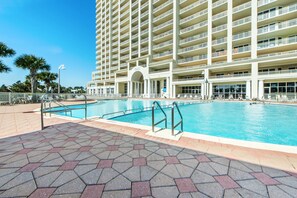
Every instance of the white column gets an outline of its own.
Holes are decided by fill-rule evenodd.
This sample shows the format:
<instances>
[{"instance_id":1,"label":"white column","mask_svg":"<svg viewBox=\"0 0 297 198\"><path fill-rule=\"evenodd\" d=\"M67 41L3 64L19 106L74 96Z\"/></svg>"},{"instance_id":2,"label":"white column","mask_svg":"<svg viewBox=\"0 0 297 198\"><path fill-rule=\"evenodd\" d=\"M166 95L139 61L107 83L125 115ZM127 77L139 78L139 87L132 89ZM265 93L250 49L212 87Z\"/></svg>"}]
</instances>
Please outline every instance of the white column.
<instances>
[{"instance_id":1,"label":"white column","mask_svg":"<svg viewBox=\"0 0 297 198\"><path fill-rule=\"evenodd\" d=\"M176 60L177 60L178 56L178 52L179 34L179 1L174 0L173 3L173 59Z\"/></svg>"},{"instance_id":2,"label":"white column","mask_svg":"<svg viewBox=\"0 0 297 198\"><path fill-rule=\"evenodd\" d=\"M258 9L257 8L258 0L252 0L251 19L251 57L252 59L257 58L257 29L257 25Z\"/></svg>"},{"instance_id":3,"label":"white column","mask_svg":"<svg viewBox=\"0 0 297 198\"><path fill-rule=\"evenodd\" d=\"M171 78L167 77L166 82L166 96L169 97L170 97L170 79Z\"/></svg>"},{"instance_id":4,"label":"white column","mask_svg":"<svg viewBox=\"0 0 297 198\"><path fill-rule=\"evenodd\" d=\"M204 98L205 94L205 83L201 83L201 97Z\"/></svg>"},{"instance_id":5,"label":"white column","mask_svg":"<svg viewBox=\"0 0 297 198\"><path fill-rule=\"evenodd\" d=\"M115 93L118 94L119 94L119 83L117 82L116 84L116 88Z\"/></svg>"},{"instance_id":6,"label":"white column","mask_svg":"<svg viewBox=\"0 0 297 198\"><path fill-rule=\"evenodd\" d=\"M252 70L251 68L252 73L251 78L252 76L252 82L251 91L252 99L254 98L258 98L258 63L252 63Z\"/></svg>"},{"instance_id":7,"label":"white column","mask_svg":"<svg viewBox=\"0 0 297 198\"><path fill-rule=\"evenodd\" d=\"M209 86L209 98L213 97L212 96L213 90L213 85L210 81Z\"/></svg>"},{"instance_id":8,"label":"white column","mask_svg":"<svg viewBox=\"0 0 297 198\"><path fill-rule=\"evenodd\" d=\"M133 95L133 81L131 81L130 84L130 97L134 96Z\"/></svg>"},{"instance_id":9,"label":"white column","mask_svg":"<svg viewBox=\"0 0 297 198\"><path fill-rule=\"evenodd\" d=\"M259 96L258 94L260 100L261 99L262 99L264 95L264 81L263 80L259 80Z\"/></svg>"},{"instance_id":10,"label":"white column","mask_svg":"<svg viewBox=\"0 0 297 198\"><path fill-rule=\"evenodd\" d=\"M212 64L212 1L208 0L208 35L207 42L208 44L207 55L208 53L207 58L207 64L210 65Z\"/></svg>"},{"instance_id":11,"label":"white column","mask_svg":"<svg viewBox=\"0 0 297 198\"><path fill-rule=\"evenodd\" d=\"M147 92L147 81L149 80L145 79L144 82L144 93L146 97L148 93Z\"/></svg>"},{"instance_id":12,"label":"white column","mask_svg":"<svg viewBox=\"0 0 297 198\"><path fill-rule=\"evenodd\" d=\"M228 0L228 9L227 13L228 11L227 20L227 62L232 62L232 25L233 21L232 16L234 16L230 13L233 13L233 0Z\"/></svg>"},{"instance_id":13,"label":"white column","mask_svg":"<svg viewBox=\"0 0 297 198\"><path fill-rule=\"evenodd\" d=\"M147 95L148 93L147 97L150 98L151 90L151 86L150 79L146 80L148 81L148 86L147 84L148 90Z\"/></svg>"},{"instance_id":14,"label":"white column","mask_svg":"<svg viewBox=\"0 0 297 198\"><path fill-rule=\"evenodd\" d=\"M247 82L246 80L246 99L251 99L251 83L249 79Z\"/></svg>"},{"instance_id":15,"label":"white column","mask_svg":"<svg viewBox=\"0 0 297 198\"><path fill-rule=\"evenodd\" d=\"M176 98L176 85L173 85L172 88L172 98Z\"/></svg>"}]
</instances>

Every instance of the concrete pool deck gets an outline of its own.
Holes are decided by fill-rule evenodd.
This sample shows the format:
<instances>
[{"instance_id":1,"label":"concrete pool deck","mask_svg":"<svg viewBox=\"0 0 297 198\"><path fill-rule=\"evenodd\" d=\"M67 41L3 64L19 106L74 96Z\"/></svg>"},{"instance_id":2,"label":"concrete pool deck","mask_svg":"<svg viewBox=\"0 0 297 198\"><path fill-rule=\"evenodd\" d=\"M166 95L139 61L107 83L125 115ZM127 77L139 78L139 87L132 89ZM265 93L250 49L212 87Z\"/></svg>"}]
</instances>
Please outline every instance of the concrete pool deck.
<instances>
[{"instance_id":1,"label":"concrete pool deck","mask_svg":"<svg viewBox=\"0 0 297 198\"><path fill-rule=\"evenodd\" d=\"M208 197L295 197L297 193L297 155L287 153L248 148L217 143L186 137L182 137L177 141L153 137L145 134L149 131L100 121L92 121L72 120L54 117L45 119L46 130L40 131L40 115L32 111L40 105L30 105L0 106L0 159L0 197L93 197L151 197Z\"/></svg>"}]
</instances>

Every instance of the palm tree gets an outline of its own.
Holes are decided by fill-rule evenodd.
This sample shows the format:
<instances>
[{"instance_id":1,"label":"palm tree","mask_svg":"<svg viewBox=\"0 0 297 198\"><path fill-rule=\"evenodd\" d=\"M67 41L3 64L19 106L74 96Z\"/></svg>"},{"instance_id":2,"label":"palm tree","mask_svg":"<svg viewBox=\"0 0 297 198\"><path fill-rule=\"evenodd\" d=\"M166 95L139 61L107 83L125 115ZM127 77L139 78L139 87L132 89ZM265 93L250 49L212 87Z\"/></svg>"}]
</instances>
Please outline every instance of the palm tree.
<instances>
[{"instance_id":1,"label":"palm tree","mask_svg":"<svg viewBox=\"0 0 297 198\"><path fill-rule=\"evenodd\" d=\"M42 72L37 75L37 79L43 81L46 88L46 92L48 92L50 87L51 87L52 83L57 79L58 75L59 74L49 72L47 71L43 72Z\"/></svg>"},{"instance_id":2,"label":"palm tree","mask_svg":"<svg viewBox=\"0 0 297 198\"><path fill-rule=\"evenodd\" d=\"M16 59L14 63L18 68L27 69L29 70L29 75L31 82L31 92L34 97L34 93L36 93L37 85L37 76L39 71L48 71L50 70L50 66L47 64L45 59L43 58L37 57L33 55L22 55ZM33 102L35 102L35 101L33 98Z\"/></svg>"},{"instance_id":3,"label":"palm tree","mask_svg":"<svg viewBox=\"0 0 297 198\"><path fill-rule=\"evenodd\" d=\"M15 55L15 51L12 49L7 47L4 43L0 42L0 57L10 57L14 55ZM0 60L0 73L7 72L11 71L11 69L7 66Z\"/></svg>"}]
</instances>

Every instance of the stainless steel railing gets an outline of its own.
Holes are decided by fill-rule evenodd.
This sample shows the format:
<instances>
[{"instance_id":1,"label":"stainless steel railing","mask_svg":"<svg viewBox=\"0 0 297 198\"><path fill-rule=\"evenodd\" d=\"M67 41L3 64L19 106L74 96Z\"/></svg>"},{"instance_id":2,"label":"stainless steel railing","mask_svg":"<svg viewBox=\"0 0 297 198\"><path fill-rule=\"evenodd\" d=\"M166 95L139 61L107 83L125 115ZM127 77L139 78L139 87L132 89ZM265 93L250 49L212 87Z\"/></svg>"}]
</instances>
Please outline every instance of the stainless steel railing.
<instances>
[{"instance_id":1,"label":"stainless steel railing","mask_svg":"<svg viewBox=\"0 0 297 198\"><path fill-rule=\"evenodd\" d=\"M159 103L158 101L154 101L152 105L152 131L155 132L155 126L163 122L165 122L165 128L167 128L167 116L163 109ZM164 116L164 118L156 123L155 122L155 108L156 106L159 107L159 108L162 112Z\"/></svg>"},{"instance_id":2,"label":"stainless steel railing","mask_svg":"<svg viewBox=\"0 0 297 198\"><path fill-rule=\"evenodd\" d=\"M171 124L172 136L174 136L174 132L175 128L179 126L180 124L181 128L181 132L183 132L183 117L180 111L179 107L176 102L174 102L172 103L171 112L171 117L172 119ZM176 107L178 114L179 112L180 119L178 123L176 124L174 124L174 111Z\"/></svg>"}]
</instances>

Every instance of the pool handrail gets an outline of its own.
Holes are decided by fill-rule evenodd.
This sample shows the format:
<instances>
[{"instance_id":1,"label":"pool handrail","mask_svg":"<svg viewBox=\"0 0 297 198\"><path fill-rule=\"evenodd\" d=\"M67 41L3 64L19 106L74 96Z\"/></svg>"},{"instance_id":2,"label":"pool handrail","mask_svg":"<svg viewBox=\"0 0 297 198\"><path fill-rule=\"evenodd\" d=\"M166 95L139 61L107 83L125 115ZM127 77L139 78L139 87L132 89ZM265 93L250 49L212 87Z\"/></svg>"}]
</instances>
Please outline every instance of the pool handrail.
<instances>
[{"instance_id":1,"label":"pool handrail","mask_svg":"<svg viewBox=\"0 0 297 198\"><path fill-rule=\"evenodd\" d=\"M171 128L172 132L172 136L174 136L174 131L177 126L181 125L181 132L183 132L183 117L180 111L178 104L175 102L172 103L171 112L171 116L172 120L171 123L172 127ZM175 106L178 112L180 117L180 120L175 126L174 121L174 114Z\"/></svg>"},{"instance_id":2,"label":"pool handrail","mask_svg":"<svg viewBox=\"0 0 297 198\"><path fill-rule=\"evenodd\" d=\"M104 114L99 118L104 118L105 116L110 115L121 113L123 113L124 116L126 114L125 111L116 111L118 112L113 112Z\"/></svg>"},{"instance_id":3,"label":"pool handrail","mask_svg":"<svg viewBox=\"0 0 297 198\"><path fill-rule=\"evenodd\" d=\"M46 97L48 94L45 94L41 96L41 106L40 110L41 118L41 130L45 129L44 128L44 115L42 114L50 113L51 116L51 113L60 112L66 112L64 113L70 112L70 113L72 117L72 110L83 109L85 110L85 120L87 120L87 96L84 94L78 94L79 96L83 96L84 98L84 107L80 108L70 108L66 105L63 104L59 102L53 98L50 98L50 99L47 97L47 100ZM59 106L57 107L62 107L62 109L56 110L51 110L55 107L52 107L51 103L54 103ZM49 106L47 108L46 106L47 102Z\"/></svg>"},{"instance_id":4,"label":"pool handrail","mask_svg":"<svg viewBox=\"0 0 297 198\"><path fill-rule=\"evenodd\" d=\"M154 101L152 105L152 131L155 132L155 126L163 122L165 122L165 128L167 128L167 116L163 109L159 103L158 101ZM156 104L162 112L164 116L164 118L158 122L156 124L155 121L155 110Z\"/></svg>"}]
</instances>

